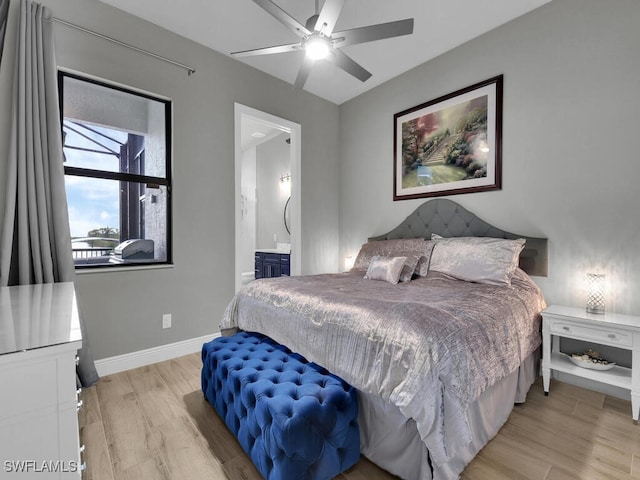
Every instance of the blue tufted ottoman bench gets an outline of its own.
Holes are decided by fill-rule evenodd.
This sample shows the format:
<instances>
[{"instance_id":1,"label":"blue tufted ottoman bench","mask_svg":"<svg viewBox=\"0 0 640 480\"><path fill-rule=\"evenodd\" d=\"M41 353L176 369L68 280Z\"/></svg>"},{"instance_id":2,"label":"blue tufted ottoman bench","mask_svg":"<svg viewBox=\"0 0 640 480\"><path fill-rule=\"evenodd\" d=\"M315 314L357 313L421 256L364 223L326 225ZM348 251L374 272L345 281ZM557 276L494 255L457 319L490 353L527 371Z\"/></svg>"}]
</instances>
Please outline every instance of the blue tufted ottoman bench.
<instances>
[{"instance_id":1,"label":"blue tufted ottoman bench","mask_svg":"<svg viewBox=\"0 0 640 480\"><path fill-rule=\"evenodd\" d=\"M360 456L357 399L355 389L339 378L262 334L241 332L229 337L220 337L202 345L202 392L232 432L264 478L268 480L324 480L331 479L356 463Z\"/></svg>"}]
</instances>

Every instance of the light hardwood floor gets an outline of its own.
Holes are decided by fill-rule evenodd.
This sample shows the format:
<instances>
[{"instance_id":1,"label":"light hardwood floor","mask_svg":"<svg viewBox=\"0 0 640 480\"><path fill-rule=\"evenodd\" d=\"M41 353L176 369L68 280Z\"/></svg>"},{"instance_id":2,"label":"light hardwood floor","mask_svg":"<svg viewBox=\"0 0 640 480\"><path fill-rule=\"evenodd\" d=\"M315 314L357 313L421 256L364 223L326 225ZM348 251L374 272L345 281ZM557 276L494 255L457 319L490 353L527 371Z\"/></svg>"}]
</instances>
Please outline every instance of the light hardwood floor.
<instances>
[{"instance_id":1,"label":"light hardwood floor","mask_svg":"<svg viewBox=\"0 0 640 480\"><path fill-rule=\"evenodd\" d=\"M237 442L203 397L200 388L200 355L193 354L176 359L104 377L94 386L83 390L84 407L80 411L81 440L86 446L84 457L88 466L84 480L260 480L260 476ZM544 397L540 381L532 387L525 404L515 407L508 421L493 440L484 448L463 473L462 480L567 480L640 479L640 427L631 422L631 403L558 382L552 382L550 396ZM395 478L363 458L356 466L339 476L337 480L385 480Z\"/></svg>"}]
</instances>

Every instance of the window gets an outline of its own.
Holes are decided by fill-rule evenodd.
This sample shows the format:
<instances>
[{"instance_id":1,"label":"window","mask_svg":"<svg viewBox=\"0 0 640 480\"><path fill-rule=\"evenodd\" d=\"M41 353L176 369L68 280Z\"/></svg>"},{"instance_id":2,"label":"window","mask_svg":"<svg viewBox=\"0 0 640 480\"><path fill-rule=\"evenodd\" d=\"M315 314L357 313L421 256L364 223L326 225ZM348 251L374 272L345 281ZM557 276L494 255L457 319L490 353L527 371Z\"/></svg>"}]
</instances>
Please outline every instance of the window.
<instances>
[{"instance_id":1,"label":"window","mask_svg":"<svg viewBox=\"0 0 640 480\"><path fill-rule=\"evenodd\" d=\"M109 267L171 262L171 124L171 101L59 71L59 80L65 176L74 261L77 268Z\"/></svg>"}]
</instances>

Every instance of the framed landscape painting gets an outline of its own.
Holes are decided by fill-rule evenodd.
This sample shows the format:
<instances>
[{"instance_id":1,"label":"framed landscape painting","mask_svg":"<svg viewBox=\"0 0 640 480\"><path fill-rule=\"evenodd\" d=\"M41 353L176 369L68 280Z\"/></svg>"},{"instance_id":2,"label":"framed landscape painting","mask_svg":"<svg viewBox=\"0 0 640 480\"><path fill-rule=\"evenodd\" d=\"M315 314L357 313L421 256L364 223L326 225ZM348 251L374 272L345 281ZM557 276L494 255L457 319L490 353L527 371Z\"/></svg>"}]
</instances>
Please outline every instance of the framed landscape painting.
<instances>
[{"instance_id":1,"label":"framed landscape painting","mask_svg":"<svg viewBox=\"0 0 640 480\"><path fill-rule=\"evenodd\" d=\"M501 148L503 75L500 75L398 113L394 115L394 200L399 200L501 189Z\"/></svg>"}]
</instances>

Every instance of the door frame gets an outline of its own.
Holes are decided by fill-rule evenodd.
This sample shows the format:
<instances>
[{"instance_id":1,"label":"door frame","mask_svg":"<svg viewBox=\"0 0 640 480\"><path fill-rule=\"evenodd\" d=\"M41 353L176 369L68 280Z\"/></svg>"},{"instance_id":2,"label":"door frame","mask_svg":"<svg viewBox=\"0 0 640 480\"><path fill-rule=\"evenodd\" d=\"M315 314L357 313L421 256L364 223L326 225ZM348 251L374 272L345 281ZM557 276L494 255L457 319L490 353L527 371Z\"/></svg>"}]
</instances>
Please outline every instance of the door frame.
<instances>
[{"instance_id":1,"label":"door frame","mask_svg":"<svg viewBox=\"0 0 640 480\"><path fill-rule=\"evenodd\" d=\"M301 275L301 245L301 125L293 122L239 103L234 102L234 111L235 173L235 261L234 265L235 273L235 292L239 290L242 284L242 280L240 268L242 253L238 247L238 240L241 234L241 197L242 149L241 136L243 120L250 119L288 133L290 137L291 200L289 204L291 223L290 227L291 255L290 265L291 275Z\"/></svg>"}]
</instances>

